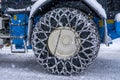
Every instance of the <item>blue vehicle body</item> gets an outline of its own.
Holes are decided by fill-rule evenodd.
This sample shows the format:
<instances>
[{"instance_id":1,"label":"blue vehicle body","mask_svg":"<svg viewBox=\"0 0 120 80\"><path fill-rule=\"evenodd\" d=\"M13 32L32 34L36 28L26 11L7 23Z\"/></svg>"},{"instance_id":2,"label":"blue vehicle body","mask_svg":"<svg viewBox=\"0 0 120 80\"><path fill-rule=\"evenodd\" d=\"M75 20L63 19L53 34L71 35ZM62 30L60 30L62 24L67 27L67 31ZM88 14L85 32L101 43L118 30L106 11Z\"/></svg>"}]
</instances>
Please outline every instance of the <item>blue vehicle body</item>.
<instances>
[{"instance_id":1,"label":"blue vehicle body","mask_svg":"<svg viewBox=\"0 0 120 80\"><path fill-rule=\"evenodd\" d=\"M120 22L113 21L115 20L113 19L108 19L107 22L108 35L110 36L112 40L118 38L120 38ZM98 18L95 18L93 19L97 26L100 34L101 42L105 41L103 40L104 38L104 28L105 30L103 23L103 21L102 20Z\"/></svg>"},{"instance_id":2,"label":"blue vehicle body","mask_svg":"<svg viewBox=\"0 0 120 80\"><path fill-rule=\"evenodd\" d=\"M18 36L19 37L20 36L24 38L27 36L27 31L28 27L27 24L28 20L28 16L25 14L15 14L17 15L13 15L12 19L11 17L11 22L9 23L10 25L10 30L11 28L10 32L11 30L10 35L13 36L17 37ZM12 40L12 44L15 44L17 48L20 47L18 48L23 48L24 47L23 40L23 39L16 38Z\"/></svg>"},{"instance_id":3,"label":"blue vehicle body","mask_svg":"<svg viewBox=\"0 0 120 80\"><path fill-rule=\"evenodd\" d=\"M14 17L13 15L10 23L10 27L11 31L12 31L10 35L12 36L16 36L27 37L28 25L28 18L29 18L27 14L15 14ZM111 20L107 20L108 33L111 38L113 39L120 38L120 22L115 22L112 18ZM104 38L104 26L102 20L99 18L94 18L94 20L99 30L101 41L101 42L105 41L103 40ZM23 48L24 46L23 39L13 39L13 44L17 45L16 46L16 48ZM33 24L37 24L36 23L39 19L39 17L36 17L34 22L36 22Z\"/></svg>"}]
</instances>

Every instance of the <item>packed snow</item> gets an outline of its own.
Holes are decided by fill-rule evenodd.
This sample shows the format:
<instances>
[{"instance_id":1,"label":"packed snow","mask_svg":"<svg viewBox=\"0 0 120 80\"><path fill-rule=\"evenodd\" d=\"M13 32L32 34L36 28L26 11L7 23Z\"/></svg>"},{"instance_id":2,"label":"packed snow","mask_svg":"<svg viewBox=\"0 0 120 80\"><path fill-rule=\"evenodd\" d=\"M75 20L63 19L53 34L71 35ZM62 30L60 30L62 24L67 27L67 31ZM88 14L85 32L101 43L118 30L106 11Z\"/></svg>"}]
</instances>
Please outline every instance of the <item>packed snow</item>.
<instances>
[{"instance_id":1,"label":"packed snow","mask_svg":"<svg viewBox=\"0 0 120 80\"><path fill-rule=\"evenodd\" d=\"M30 11L31 9L31 7L27 7L27 8L20 9L8 8L7 7L7 12L12 12L25 11Z\"/></svg>"},{"instance_id":2,"label":"packed snow","mask_svg":"<svg viewBox=\"0 0 120 80\"><path fill-rule=\"evenodd\" d=\"M101 44L101 46L99 54L97 58L93 64L89 66L85 72L84 73L80 73L75 75L67 76L63 76L53 75L44 70L36 61L35 57L32 51L29 50L28 53L22 54L24 53L15 53L17 54L10 53L10 52L9 48L4 47L6 48L1 49L0 60L0 80L119 80L120 78L120 38L113 40L113 44L112 44L108 47L107 47L103 44Z\"/></svg>"},{"instance_id":3,"label":"packed snow","mask_svg":"<svg viewBox=\"0 0 120 80\"><path fill-rule=\"evenodd\" d=\"M120 13L118 13L117 15L116 13L115 20L115 21L120 22Z\"/></svg>"}]
</instances>

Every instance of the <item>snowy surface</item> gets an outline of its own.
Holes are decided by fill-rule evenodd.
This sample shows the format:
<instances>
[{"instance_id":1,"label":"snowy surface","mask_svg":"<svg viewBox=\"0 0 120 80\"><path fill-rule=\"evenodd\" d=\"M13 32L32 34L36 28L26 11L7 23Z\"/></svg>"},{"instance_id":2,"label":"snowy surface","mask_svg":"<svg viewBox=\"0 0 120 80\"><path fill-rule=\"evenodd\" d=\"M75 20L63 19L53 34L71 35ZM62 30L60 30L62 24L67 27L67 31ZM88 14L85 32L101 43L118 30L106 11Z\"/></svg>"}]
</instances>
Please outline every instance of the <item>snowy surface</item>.
<instances>
[{"instance_id":1,"label":"snowy surface","mask_svg":"<svg viewBox=\"0 0 120 80\"><path fill-rule=\"evenodd\" d=\"M27 7L27 8L20 9L8 8L7 9L8 12L12 12L23 11L30 11L31 9L31 7Z\"/></svg>"},{"instance_id":2,"label":"snowy surface","mask_svg":"<svg viewBox=\"0 0 120 80\"><path fill-rule=\"evenodd\" d=\"M107 15L104 9L101 5L102 4L100 4L95 0L82 0L85 2L97 12L101 17L106 19L107 17Z\"/></svg>"},{"instance_id":3,"label":"snowy surface","mask_svg":"<svg viewBox=\"0 0 120 80\"><path fill-rule=\"evenodd\" d=\"M115 20L115 21L120 22L120 13L118 13L117 15L116 13Z\"/></svg>"},{"instance_id":4,"label":"snowy surface","mask_svg":"<svg viewBox=\"0 0 120 80\"><path fill-rule=\"evenodd\" d=\"M103 44L101 44L101 48L98 56L95 62L91 65L88 68L85 72L80 74L69 76L59 76L50 74L47 72L37 63L33 53L30 50L29 52L25 54L21 53L14 54L10 53L8 48L5 48L1 50L0 59L0 80L120 80L120 38L115 40L114 40L112 45L109 47L107 47Z\"/></svg>"}]
</instances>

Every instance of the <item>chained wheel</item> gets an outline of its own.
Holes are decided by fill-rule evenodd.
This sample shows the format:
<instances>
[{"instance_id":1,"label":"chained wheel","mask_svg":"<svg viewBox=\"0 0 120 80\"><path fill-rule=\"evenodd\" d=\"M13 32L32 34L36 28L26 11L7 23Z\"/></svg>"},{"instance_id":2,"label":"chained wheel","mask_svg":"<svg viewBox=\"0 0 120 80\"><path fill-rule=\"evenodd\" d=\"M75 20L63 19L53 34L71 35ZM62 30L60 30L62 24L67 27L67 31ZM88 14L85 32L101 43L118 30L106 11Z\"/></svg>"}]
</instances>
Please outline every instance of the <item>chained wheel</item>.
<instances>
[{"instance_id":1,"label":"chained wheel","mask_svg":"<svg viewBox=\"0 0 120 80\"><path fill-rule=\"evenodd\" d=\"M95 25L93 21L84 13L78 10L71 8L57 8L47 13L43 16L41 17L39 22L36 25L36 26L33 31L32 40L33 49L39 63L46 69L51 72L55 74L58 74L69 75L73 73L77 73L83 71L89 64L93 62L93 61L96 57L99 49L99 35Z\"/></svg>"}]
</instances>

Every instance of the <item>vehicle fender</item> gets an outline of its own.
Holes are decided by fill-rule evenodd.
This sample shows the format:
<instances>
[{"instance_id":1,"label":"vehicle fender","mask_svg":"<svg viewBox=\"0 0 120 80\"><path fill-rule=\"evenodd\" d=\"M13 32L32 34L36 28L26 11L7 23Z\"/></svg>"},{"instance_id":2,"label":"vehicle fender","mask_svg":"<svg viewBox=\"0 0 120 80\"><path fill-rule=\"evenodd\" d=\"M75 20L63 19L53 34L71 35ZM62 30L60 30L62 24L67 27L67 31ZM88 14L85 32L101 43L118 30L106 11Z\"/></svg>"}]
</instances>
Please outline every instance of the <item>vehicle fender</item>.
<instances>
[{"instance_id":1,"label":"vehicle fender","mask_svg":"<svg viewBox=\"0 0 120 80\"><path fill-rule=\"evenodd\" d=\"M33 24L33 19L35 14L38 10L42 8L42 6L44 6L51 2L55 1L53 0L39 0L35 2L32 6L29 17L28 26L28 46L30 44L31 40L32 31L33 29L32 30L33 26L32 28ZM95 11L102 19L106 19L107 18L106 13L104 9L101 5L100 3L99 3L95 0L81 0L85 3Z\"/></svg>"}]
</instances>

